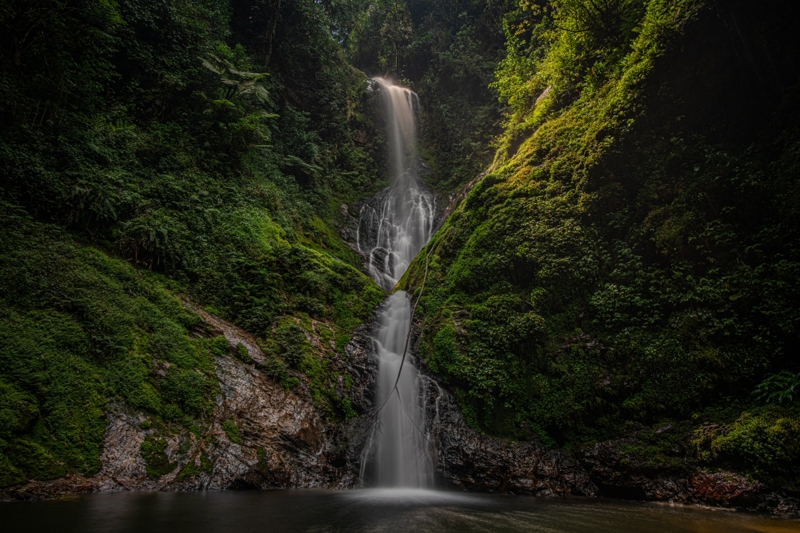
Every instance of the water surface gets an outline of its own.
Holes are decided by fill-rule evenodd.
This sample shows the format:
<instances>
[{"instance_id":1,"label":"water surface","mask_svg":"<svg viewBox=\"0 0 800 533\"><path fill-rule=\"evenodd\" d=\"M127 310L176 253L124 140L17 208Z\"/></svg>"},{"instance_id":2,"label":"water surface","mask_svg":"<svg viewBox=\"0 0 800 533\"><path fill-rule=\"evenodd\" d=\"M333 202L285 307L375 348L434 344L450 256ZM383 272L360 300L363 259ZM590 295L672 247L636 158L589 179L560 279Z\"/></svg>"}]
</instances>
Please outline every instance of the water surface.
<instances>
[{"instance_id":1,"label":"water surface","mask_svg":"<svg viewBox=\"0 0 800 533\"><path fill-rule=\"evenodd\" d=\"M77 496L64 500L33 503L0 503L0 520L3 532L61 532L178 533L379 532L396 533L409 531L447 533L491 532L592 533L743 533L747 532L776 533L800 532L800 522L727 511L611 500L549 499L515 496L483 495L403 489L375 489L338 492L315 490L195 492L187 493L108 493Z\"/></svg>"}]
</instances>

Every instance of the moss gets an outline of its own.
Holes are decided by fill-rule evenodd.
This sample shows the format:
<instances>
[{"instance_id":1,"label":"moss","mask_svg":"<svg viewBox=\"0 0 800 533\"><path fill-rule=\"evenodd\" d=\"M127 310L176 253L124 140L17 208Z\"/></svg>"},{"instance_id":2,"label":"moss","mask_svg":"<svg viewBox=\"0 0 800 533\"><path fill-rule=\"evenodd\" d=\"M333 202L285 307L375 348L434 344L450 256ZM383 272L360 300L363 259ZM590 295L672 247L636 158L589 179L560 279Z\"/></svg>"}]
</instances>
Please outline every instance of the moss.
<instances>
[{"instance_id":1,"label":"moss","mask_svg":"<svg viewBox=\"0 0 800 533\"><path fill-rule=\"evenodd\" d=\"M35 396L20 389L12 385L0 381L0 439L7 439L12 438L15 434L23 432L31 428L33 423L38 417L38 403Z\"/></svg>"},{"instance_id":2,"label":"moss","mask_svg":"<svg viewBox=\"0 0 800 533\"><path fill-rule=\"evenodd\" d=\"M441 328L436 334L433 340L433 356L426 361L435 372L441 372L445 375L453 375L458 373L458 368L459 359L456 347L456 333L454 327L449 324Z\"/></svg>"},{"instance_id":3,"label":"moss","mask_svg":"<svg viewBox=\"0 0 800 533\"><path fill-rule=\"evenodd\" d=\"M28 478L22 470L14 465L4 453L0 452L0 487L8 487L26 482ZM2 449L6 449L4 445Z\"/></svg>"},{"instance_id":4,"label":"moss","mask_svg":"<svg viewBox=\"0 0 800 533\"><path fill-rule=\"evenodd\" d=\"M166 453L167 443L164 437L152 433L147 435L141 445L140 449L142 457L145 460L147 476L152 479L157 479L164 475L171 473L177 467L177 463L171 462Z\"/></svg>"},{"instance_id":5,"label":"moss","mask_svg":"<svg viewBox=\"0 0 800 533\"><path fill-rule=\"evenodd\" d=\"M666 417L684 419L732 394L745 403L754 401L749 392L770 373L797 371L792 355L800 317L800 241L794 227L797 209L778 199L796 196L798 125L786 112L799 109L796 89L776 86L776 98L753 109L748 78L741 73L737 59L722 43L731 36L716 5L699 0L672 1L652 0L630 14L637 31L619 30L617 44L610 47L593 38L590 31L575 34L555 23L548 13L514 12L510 19L509 55L498 80L513 109L494 162L431 241L428 276L418 312L421 323L420 357L450 385L471 426L499 435L526 435L536 426L558 445L575 446L587 440L617 437L629 421L648 426ZM418 256L400 283L407 291L420 291L425 263ZM740 4L734 8L754 16L748 39L760 39L759 27L776 15ZM706 82L698 91L686 76L696 66ZM786 32L769 44L777 50L792 40ZM649 443L639 455L652 455ZM715 64L713 73L700 65Z\"/></svg>"},{"instance_id":6,"label":"moss","mask_svg":"<svg viewBox=\"0 0 800 533\"><path fill-rule=\"evenodd\" d=\"M236 345L236 352L237 356L240 360L246 364L252 364L252 358L249 354L248 348L241 342Z\"/></svg>"},{"instance_id":7,"label":"moss","mask_svg":"<svg viewBox=\"0 0 800 533\"><path fill-rule=\"evenodd\" d=\"M162 286L157 276L136 269L95 249L79 246L59 229L24 219L20 233L4 234L0 268L3 274L3 304L0 316L2 347L0 359L0 437L6 441L4 456L11 465L12 479L48 477L72 470L88 474L97 472L108 398L122 401L130 407L143 410L168 423L191 427L209 410L217 387L212 359L231 350L224 336L208 339L191 337L189 331L197 325L197 316L187 312L180 301ZM263 369L290 390L299 382L287 372L283 357L295 365L313 350L305 337L304 324L310 328L311 318L304 314L302 325L287 317L277 332L276 355L269 354ZM326 399L330 388L318 369L316 398L324 405L334 405L333 410L351 415L345 401ZM27 448L45 451L17 457ZM42 286L49 291L47 300L37 294ZM332 337L334 328L322 327L322 333ZM356 315L350 315L348 327L357 323ZM56 250L58 261L46 260Z\"/></svg>"},{"instance_id":8,"label":"moss","mask_svg":"<svg viewBox=\"0 0 800 533\"><path fill-rule=\"evenodd\" d=\"M702 427L695 432L695 443L699 458L707 464L725 466L745 472L762 481L772 483L796 492L800 487L797 482L800 477L800 410L795 407L771 406L759 407L743 412L734 422Z\"/></svg>"},{"instance_id":9,"label":"moss","mask_svg":"<svg viewBox=\"0 0 800 533\"><path fill-rule=\"evenodd\" d=\"M262 448L257 448L257 464L256 469L263 475L268 475L270 472L267 456L266 450Z\"/></svg>"},{"instance_id":10,"label":"moss","mask_svg":"<svg viewBox=\"0 0 800 533\"><path fill-rule=\"evenodd\" d=\"M177 407L181 412L193 417L201 415L205 410L210 409L210 396L207 382L204 376L195 370L184 370L172 365L168 370L166 375L161 384L162 393L164 400ZM174 415L170 418L179 418Z\"/></svg>"},{"instance_id":11,"label":"moss","mask_svg":"<svg viewBox=\"0 0 800 533\"><path fill-rule=\"evenodd\" d=\"M671 471L681 475L688 475L696 465L691 453L692 447L692 426L690 422L665 421L645 428L637 424L627 424L623 430L626 436L620 446L617 459L621 465L634 469L655 472Z\"/></svg>"},{"instance_id":12,"label":"moss","mask_svg":"<svg viewBox=\"0 0 800 533\"><path fill-rule=\"evenodd\" d=\"M352 339L352 335L348 334L337 334L335 337L335 349L337 352L344 353L346 347Z\"/></svg>"},{"instance_id":13,"label":"moss","mask_svg":"<svg viewBox=\"0 0 800 533\"><path fill-rule=\"evenodd\" d=\"M208 3L185 10L174 0L160 6L123 0L112 4L103 1L79 16L59 3L36 12L50 30L17 59L29 76L2 64L2 97L4 118L0 132L0 393L0 437L9 480L53 475L54 471L96 473L109 406L131 408L173 431L201 425L217 389L213 359L231 351L224 337L206 340L198 316L184 308L180 294L270 343L276 326L298 317L325 322L342 340L367 319L384 294L360 269L360 257L343 243L333 225L341 206L374 191L381 179L375 142L355 143L355 132L374 138L374 126L366 115L366 76L345 63L319 5L312 6L317 15L291 18L277 37L291 70L268 79L248 81L254 90L228 95L229 81L203 65L200 56L239 74L256 68L242 45L233 49L222 43L233 36L226 11ZM289 389L297 384L285 364L297 366L309 348L282 337L283 345L269 353L264 369ZM76 92L67 98L46 82L57 71ZM28 18L32 6L24 3L12 8L11 17ZM49 108L48 117L31 126L32 112ZM123 58L117 50L151 50L148 54ZM155 111L154 99L171 103L167 115ZM163 6L180 17L162 17L159 11ZM163 80L171 80L162 92L151 90ZM249 362L239 346L234 354ZM62 50L57 59L46 50ZM168 33L171 45L161 47Z\"/></svg>"},{"instance_id":14,"label":"moss","mask_svg":"<svg viewBox=\"0 0 800 533\"><path fill-rule=\"evenodd\" d=\"M153 277L95 249L80 246L56 228L26 220L17 234L4 233L0 269L3 275L2 288L5 299L0 304L0 437L8 443L6 458L28 477L38 479L55 471L74 471L90 474L98 471L100 450L107 421L104 415L110 398L167 420L187 424L207 411L217 386L212 360L219 341L193 338L188 334L199 320ZM45 450L23 456L22 449ZM155 371L156 367L167 370L162 378ZM45 299L39 292L42 287L49 292ZM59 258L54 262L47 259L55 252Z\"/></svg>"},{"instance_id":15,"label":"moss","mask_svg":"<svg viewBox=\"0 0 800 533\"><path fill-rule=\"evenodd\" d=\"M331 328L321 325L318 329L318 333L322 342L327 344L334 339L334 332Z\"/></svg>"},{"instance_id":16,"label":"moss","mask_svg":"<svg viewBox=\"0 0 800 533\"><path fill-rule=\"evenodd\" d=\"M222 422L222 428L230 441L236 444L241 444L241 439L238 426L234 420L230 419Z\"/></svg>"},{"instance_id":17,"label":"moss","mask_svg":"<svg viewBox=\"0 0 800 533\"><path fill-rule=\"evenodd\" d=\"M207 346L211 353L215 356L222 356L228 353L230 349L230 345L227 339L222 335L217 336L206 340Z\"/></svg>"},{"instance_id":18,"label":"moss","mask_svg":"<svg viewBox=\"0 0 800 533\"><path fill-rule=\"evenodd\" d=\"M213 470L213 465L210 459L205 452L201 452L199 459L199 466L197 459L190 459L181 469L175 479L178 481L189 479L197 476L203 473L207 474L211 474Z\"/></svg>"},{"instance_id":19,"label":"moss","mask_svg":"<svg viewBox=\"0 0 800 533\"><path fill-rule=\"evenodd\" d=\"M282 359L288 363L292 368L297 368L307 353L311 352L311 347L307 340L305 331L301 324L296 323L291 319L289 319L276 329L275 336L278 346L278 353Z\"/></svg>"}]
</instances>

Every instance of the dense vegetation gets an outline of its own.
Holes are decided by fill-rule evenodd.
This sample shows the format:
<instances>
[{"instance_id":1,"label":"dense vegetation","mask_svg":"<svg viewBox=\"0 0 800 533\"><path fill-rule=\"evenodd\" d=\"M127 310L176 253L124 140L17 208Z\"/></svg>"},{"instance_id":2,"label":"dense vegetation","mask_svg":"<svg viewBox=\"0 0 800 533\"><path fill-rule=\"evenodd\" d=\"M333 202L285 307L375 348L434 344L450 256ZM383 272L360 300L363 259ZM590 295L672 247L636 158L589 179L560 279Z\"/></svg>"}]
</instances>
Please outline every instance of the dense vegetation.
<instances>
[{"instance_id":1,"label":"dense vegetation","mask_svg":"<svg viewBox=\"0 0 800 533\"><path fill-rule=\"evenodd\" d=\"M3 1L0 10L0 170L0 340L0 486L31 478L48 479L72 471L96 473L109 403L142 409L160 424L195 428L204 421L217 390L212 356L227 349L227 342L194 338L199 319L184 309L176 295L184 295L259 336L274 360L267 370L289 388L297 382L286 373L292 366L309 374L314 397L336 417L352 416L352 409L336 395L326 364L312 358L302 328L320 319L341 353L353 329L366 319L384 295L359 269L362 260L340 240L333 227L341 206L379 187L382 179L381 150L366 92L366 76L347 64L320 5L306 0L281 2L280 23L266 41L257 34L248 3L222 1L103 0Z\"/></svg>"},{"instance_id":2,"label":"dense vegetation","mask_svg":"<svg viewBox=\"0 0 800 533\"><path fill-rule=\"evenodd\" d=\"M430 272L419 308L424 317L419 351L425 363L453 389L471 425L496 435L570 446L612 437L664 419L693 420L698 461L740 469L795 489L800 466L800 415L793 391L800 377L797 354L800 313L800 241L798 233L798 188L800 141L797 46L789 13L777 3L618 0L603 2L560 0L547 3L524 1L505 17L507 54L498 67L494 86L510 108L494 164L430 243ZM425 271L419 257L405 281L418 291Z\"/></svg>"},{"instance_id":3,"label":"dense vegetation","mask_svg":"<svg viewBox=\"0 0 800 533\"><path fill-rule=\"evenodd\" d=\"M419 94L422 105L422 158L430 167L429 183L444 192L449 192L473 178L492 160L490 143L501 131L501 113L504 107L490 88L494 70L504 53L503 14L515 5L511 1L489 2L478 0L460 0L452 1L428 0L388 1L382 0L329 0L328 5L334 34L355 66L372 75L388 76L403 81Z\"/></svg>"}]
</instances>

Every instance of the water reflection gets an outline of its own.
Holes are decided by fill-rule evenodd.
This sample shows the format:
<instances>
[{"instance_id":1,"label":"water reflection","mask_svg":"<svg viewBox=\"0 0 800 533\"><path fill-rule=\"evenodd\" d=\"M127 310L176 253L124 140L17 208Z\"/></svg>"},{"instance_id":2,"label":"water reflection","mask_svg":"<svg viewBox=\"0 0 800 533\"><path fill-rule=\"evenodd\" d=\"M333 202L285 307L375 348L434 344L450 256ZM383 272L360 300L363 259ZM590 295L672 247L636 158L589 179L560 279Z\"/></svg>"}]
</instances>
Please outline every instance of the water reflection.
<instances>
[{"instance_id":1,"label":"water reflection","mask_svg":"<svg viewBox=\"0 0 800 533\"><path fill-rule=\"evenodd\" d=\"M308 490L264 492L130 493L111 493L73 497L67 500L35 503L0 503L0 515L4 532L37 532L206 533L304 532L325 533L352 532L402 532L409 531L447 533L493 532L582 533L743 533L747 532L774 533L800 532L800 522L731 512L619 501L575 499L563 500L400 489L335 492Z\"/></svg>"}]
</instances>

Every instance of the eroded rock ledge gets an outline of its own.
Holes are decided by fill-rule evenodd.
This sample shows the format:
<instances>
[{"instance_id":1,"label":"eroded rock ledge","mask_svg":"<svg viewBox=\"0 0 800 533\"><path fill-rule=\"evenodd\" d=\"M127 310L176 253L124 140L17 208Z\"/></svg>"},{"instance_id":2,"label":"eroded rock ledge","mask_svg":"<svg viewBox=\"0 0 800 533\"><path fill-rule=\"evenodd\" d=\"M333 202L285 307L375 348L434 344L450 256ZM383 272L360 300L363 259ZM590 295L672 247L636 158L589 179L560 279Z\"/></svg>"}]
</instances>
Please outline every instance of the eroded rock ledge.
<instances>
[{"instance_id":1,"label":"eroded rock ledge","mask_svg":"<svg viewBox=\"0 0 800 533\"><path fill-rule=\"evenodd\" d=\"M654 466L648 461L630 461L621 449L635 440L635 436L595 444L590 447L573 451L551 450L535 442L510 442L483 435L468 427L452 396L432 381L427 389L426 406L430 428L430 439L434 446L437 475L442 482L467 491L560 496L610 497L639 500L666 501L683 504L730 508L792 515L800 513L800 499L795 495L773 489L734 472L711 472L686 466L685 462L677 467Z\"/></svg>"}]
</instances>

